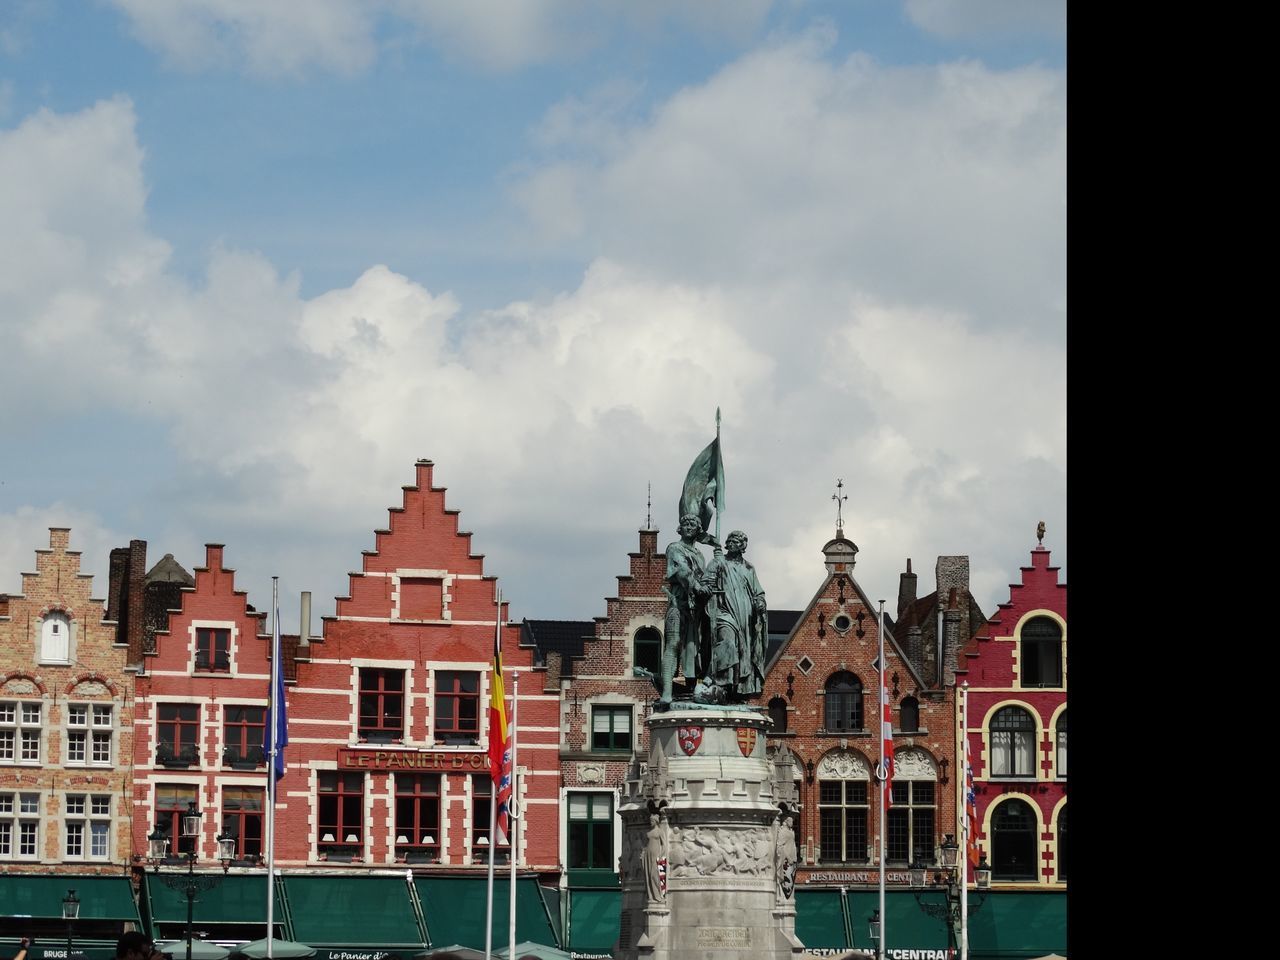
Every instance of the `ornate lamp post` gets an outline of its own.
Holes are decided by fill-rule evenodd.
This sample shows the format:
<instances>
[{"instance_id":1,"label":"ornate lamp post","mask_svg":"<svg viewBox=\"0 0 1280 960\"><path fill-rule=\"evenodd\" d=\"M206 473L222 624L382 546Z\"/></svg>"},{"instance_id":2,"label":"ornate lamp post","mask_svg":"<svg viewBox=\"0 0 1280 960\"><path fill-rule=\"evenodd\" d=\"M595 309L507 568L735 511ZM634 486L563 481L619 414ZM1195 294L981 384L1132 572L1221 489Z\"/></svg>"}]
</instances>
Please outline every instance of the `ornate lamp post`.
<instances>
[{"instance_id":1,"label":"ornate lamp post","mask_svg":"<svg viewBox=\"0 0 1280 960\"><path fill-rule=\"evenodd\" d=\"M881 932L880 915L878 907L869 919L869 938L871 942L873 952L879 955L879 944Z\"/></svg>"},{"instance_id":2,"label":"ornate lamp post","mask_svg":"<svg viewBox=\"0 0 1280 960\"><path fill-rule=\"evenodd\" d=\"M961 925L963 872L957 869L959 845L951 834L947 834L939 849L939 857L931 876L929 868L917 860L909 866L910 884L918 907L927 915L947 922L952 946L962 943ZM976 886L979 893L977 901L969 905L970 912L976 912L983 904L990 885L991 871L983 854L975 871ZM943 903L927 903L922 898L922 894L929 891L943 892L945 898Z\"/></svg>"},{"instance_id":3,"label":"ornate lamp post","mask_svg":"<svg viewBox=\"0 0 1280 960\"><path fill-rule=\"evenodd\" d=\"M187 900L187 916L185 932L186 946L186 960L192 960L193 908L197 893L219 886L236 855L236 837L225 834L217 837L218 857L223 867L223 875L212 873L197 874L193 869L198 859L202 815L193 801L188 804L188 812L181 817L181 837L192 840L191 851L181 855L188 861L186 872L161 873L160 866L168 857L169 840L160 824L149 836L149 858L153 863L155 875L159 876L168 887L183 892Z\"/></svg>"},{"instance_id":4,"label":"ornate lamp post","mask_svg":"<svg viewBox=\"0 0 1280 960\"><path fill-rule=\"evenodd\" d=\"M69 889L67 894L62 901L62 915L67 924L67 958L71 960L73 941L73 924L78 918L80 905L80 901L76 894L74 889Z\"/></svg>"}]
</instances>

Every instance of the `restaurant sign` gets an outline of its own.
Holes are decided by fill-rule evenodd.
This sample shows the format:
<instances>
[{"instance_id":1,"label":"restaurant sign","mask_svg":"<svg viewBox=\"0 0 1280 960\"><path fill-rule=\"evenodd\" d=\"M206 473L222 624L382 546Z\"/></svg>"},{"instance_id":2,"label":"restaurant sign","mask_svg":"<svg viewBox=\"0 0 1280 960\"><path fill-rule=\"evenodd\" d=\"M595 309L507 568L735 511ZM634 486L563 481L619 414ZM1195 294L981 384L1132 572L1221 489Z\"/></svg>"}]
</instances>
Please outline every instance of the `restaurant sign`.
<instances>
[{"instance_id":1,"label":"restaurant sign","mask_svg":"<svg viewBox=\"0 0 1280 960\"><path fill-rule=\"evenodd\" d=\"M879 884L879 872L875 870L859 871L814 871L800 874L799 879L801 883L812 884L824 883L829 884ZM889 870L885 873L886 883L910 884L910 874L906 871L897 871Z\"/></svg>"},{"instance_id":2,"label":"restaurant sign","mask_svg":"<svg viewBox=\"0 0 1280 960\"><path fill-rule=\"evenodd\" d=\"M476 772L488 770L488 757L486 752L424 751L409 749L340 749L338 753L339 768L345 770L413 770L447 772Z\"/></svg>"}]
</instances>

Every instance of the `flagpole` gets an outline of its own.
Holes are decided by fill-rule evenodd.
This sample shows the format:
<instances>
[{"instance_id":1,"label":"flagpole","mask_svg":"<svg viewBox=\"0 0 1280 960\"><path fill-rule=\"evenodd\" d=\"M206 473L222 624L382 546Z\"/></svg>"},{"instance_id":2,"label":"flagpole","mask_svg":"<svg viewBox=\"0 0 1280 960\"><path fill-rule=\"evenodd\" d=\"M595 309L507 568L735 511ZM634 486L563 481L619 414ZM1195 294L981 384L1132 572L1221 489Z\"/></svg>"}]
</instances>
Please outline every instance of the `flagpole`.
<instances>
[{"instance_id":1,"label":"flagpole","mask_svg":"<svg viewBox=\"0 0 1280 960\"><path fill-rule=\"evenodd\" d=\"M485 936L485 959L492 960L492 930L495 868L494 864L496 849L496 812L498 801L498 783L493 781L491 776L489 831ZM496 586L496 601L497 611L495 629L495 650L500 652L501 618L501 588ZM495 733L490 724L488 734L491 743Z\"/></svg>"},{"instance_id":2,"label":"flagpole","mask_svg":"<svg viewBox=\"0 0 1280 960\"><path fill-rule=\"evenodd\" d=\"M510 832L509 949L508 957L514 960L516 944L516 891L519 832L519 827L517 743L518 739L518 694L519 670L513 674L512 711L510 729L512 784L511 796L508 802L508 821Z\"/></svg>"},{"instance_id":3,"label":"flagpole","mask_svg":"<svg viewBox=\"0 0 1280 960\"><path fill-rule=\"evenodd\" d=\"M962 718L961 723L961 736L966 748L964 756L966 766L962 791L964 795L964 814L962 818L963 841L960 848L963 852L962 863L960 934L960 960L968 960L968 900L967 893L970 868L970 830L967 792L968 788L968 753L967 748L968 728L968 681L963 681L961 691Z\"/></svg>"},{"instance_id":4,"label":"flagpole","mask_svg":"<svg viewBox=\"0 0 1280 960\"><path fill-rule=\"evenodd\" d=\"M879 864L878 892L879 900L880 934L877 950L879 960L884 960L887 928L886 901L886 880L885 847L887 808L887 770L885 766L885 739L883 727L885 722L886 692L885 676L886 668L884 649L884 600L880 600L878 618L879 708L879 760L878 773L880 781Z\"/></svg>"},{"instance_id":5,"label":"flagpole","mask_svg":"<svg viewBox=\"0 0 1280 960\"><path fill-rule=\"evenodd\" d=\"M273 958L274 908L274 851L275 834L274 825L276 802L276 760L279 747L277 731L278 699L281 659L278 586L278 577L273 577L273 633L270 675L270 686L268 728L271 732L271 748L268 763L267 791L268 811L266 826L267 870L267 936L266 955L269 960Z\"/></svg>"}]
</instances>

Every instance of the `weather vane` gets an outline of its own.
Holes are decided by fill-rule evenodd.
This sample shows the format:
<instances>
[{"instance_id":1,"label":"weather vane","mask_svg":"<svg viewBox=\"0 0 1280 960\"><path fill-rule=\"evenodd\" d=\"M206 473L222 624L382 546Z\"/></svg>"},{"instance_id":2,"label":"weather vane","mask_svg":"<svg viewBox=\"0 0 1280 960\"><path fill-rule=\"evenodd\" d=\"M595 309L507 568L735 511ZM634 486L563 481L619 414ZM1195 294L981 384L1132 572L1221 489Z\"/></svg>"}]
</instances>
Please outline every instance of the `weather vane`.
<instances>
[{"instance_id":1,"label":"weather vane","mask_svg":"<svg viewBox=\"0 0 1280 960\"><path fill-rule=\"evenodd\" d=\"M842 478L838 478L837 485L837 491L832 495L831 499L836 501L837 509L837 530L840 535L843 529L841 510L843 501L847 501L848 497L842 494L843 481Z\"/></svg>"},{"instance_id":2,"label":"weather vane","mask_svg":"<svg viewBox=\"0 0 1280 960\"><path fill-rule=\"evenodd\" d=\"M647 485L647 505L645 530L652 530L651 501L651 481Z\"/></svg>"}]
</instances>

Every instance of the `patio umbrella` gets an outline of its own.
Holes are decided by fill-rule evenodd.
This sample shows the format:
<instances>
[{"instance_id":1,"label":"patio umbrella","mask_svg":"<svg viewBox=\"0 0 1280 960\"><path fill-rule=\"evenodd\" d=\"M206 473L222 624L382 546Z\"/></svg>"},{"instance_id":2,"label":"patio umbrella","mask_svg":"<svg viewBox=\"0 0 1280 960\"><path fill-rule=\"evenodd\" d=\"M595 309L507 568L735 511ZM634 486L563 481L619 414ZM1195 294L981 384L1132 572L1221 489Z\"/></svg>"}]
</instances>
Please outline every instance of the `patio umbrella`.
<instances>
[{"instance_id":1,"label":"patio umbrella","mask_svg":"<svg viewBox=\"0 0 1280 960\"><path fill-rule=\"evenodd\" d=\"M283 940L273 939L271 945L273 960L305 960L314 956L316 952L315 948L305 944ZM262 939L241 945L232 955L232 958L246 957L250 960L264 960L267 956L267 939Z\"/></svg>"},{"instance_id":2,"label":"patio umbrella","mask_svg":"<svg viewBox=\"0 0 1280 960\"><path fill-rule=\"evenodd\" d=\"M456 944L438 948L416 955L415 960L484 960L484 951Z\"/></svg>"},{"instance_id":3,"label":"patio umbrella","mask_svg":"<svg viewBox=\"0 0 1280 960\"><path fill-rule=\"evenodd\" d=\"M514 955L516 960L570 960L570 954L564 950L528 941L517 943ZM494 952L496 956L504 958L512 957L510 951L505 947Z\"/></svg>"},{"instance_id":4,"label":"patio umbrella","mask_svg":"<svg viewBox=\"0 0 1280 960\"><path fill-rule=\"evenodd\" d=\"M191 940L191 960L224 960L229 956L230 952L227 948L201 940ZM157 943L157 949L175 960L186 960L187 941L176 941L167 943Z\"/></svg>"}]
</instances>

